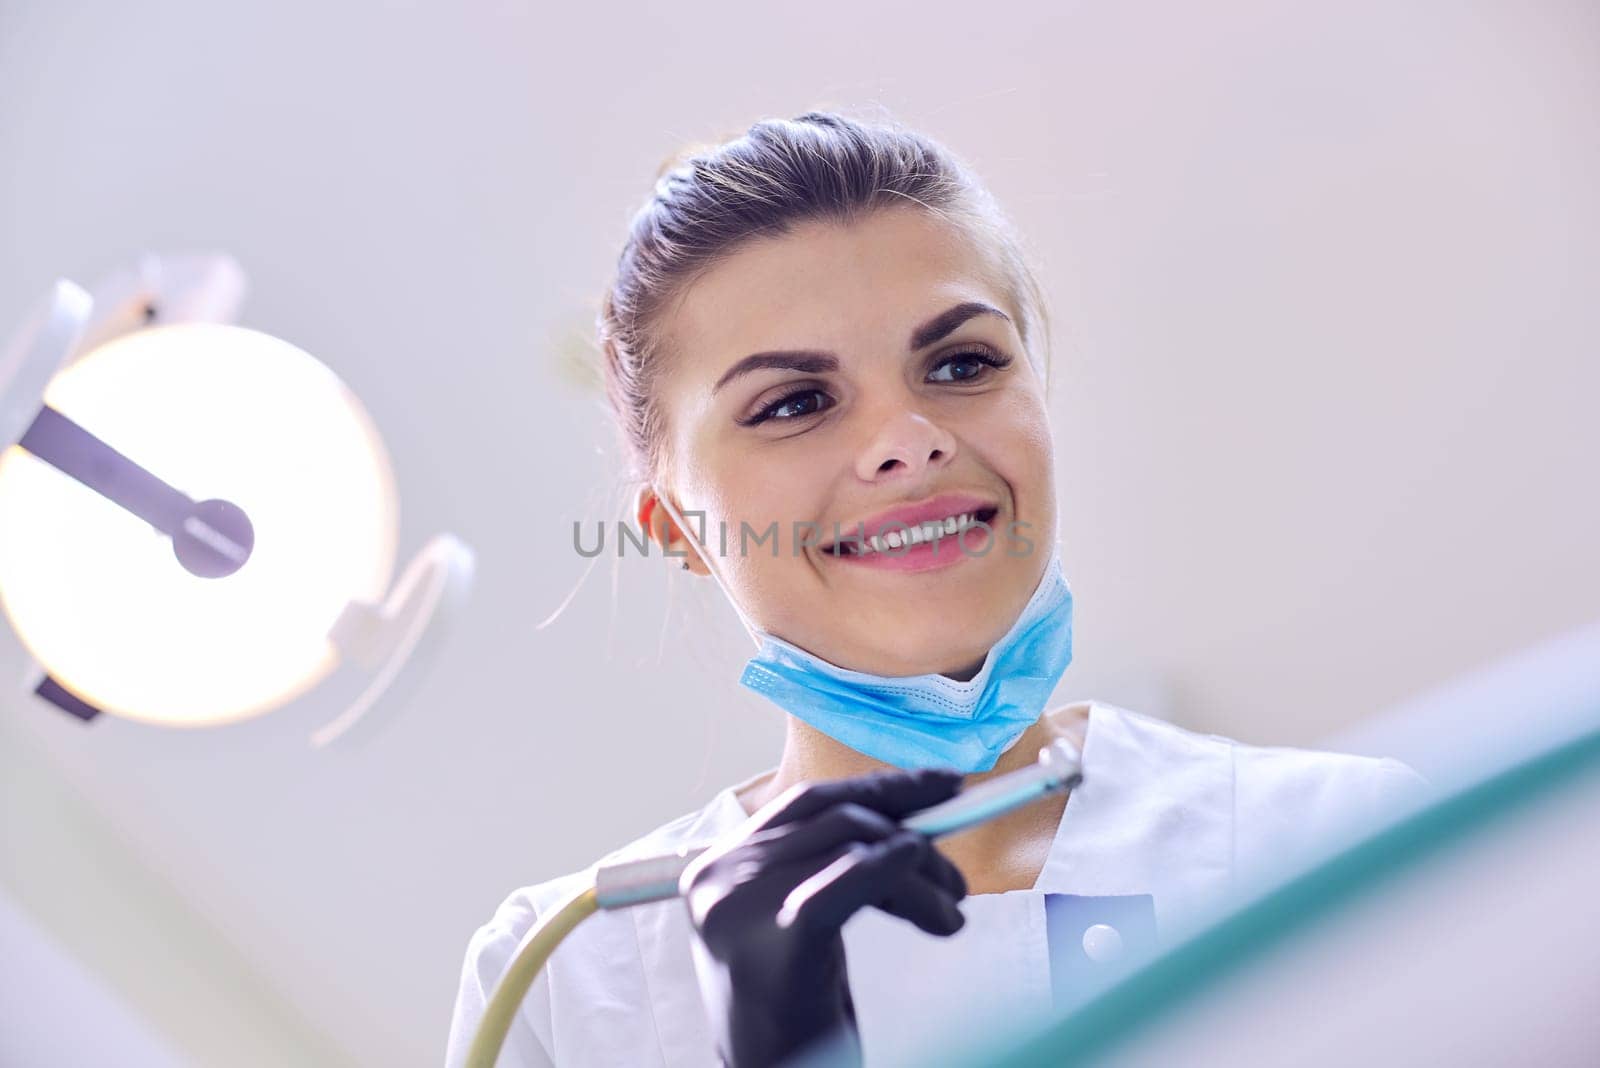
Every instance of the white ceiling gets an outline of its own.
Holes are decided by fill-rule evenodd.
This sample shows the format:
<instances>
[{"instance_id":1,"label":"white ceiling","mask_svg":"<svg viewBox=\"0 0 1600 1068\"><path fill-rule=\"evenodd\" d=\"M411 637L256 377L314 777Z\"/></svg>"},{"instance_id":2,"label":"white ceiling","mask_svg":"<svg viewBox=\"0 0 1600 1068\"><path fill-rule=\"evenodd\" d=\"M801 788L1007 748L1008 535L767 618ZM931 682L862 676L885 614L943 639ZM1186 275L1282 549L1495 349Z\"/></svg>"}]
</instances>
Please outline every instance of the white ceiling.
<instances>
[{"instance_id":1,"label":"white ceiling","mask_svg":"<svg viewBox=\"0 0 1600 1068\"><path fill-rule=\"evenodd\" d=\"M89 727L0 693L0 736L9 764L0 883L202 1064L247 1034L261 1062L335 1064L437 1064L466 938L512 887L574 869L777 760L782 722L735 682L745 639L713 587L634 558L596 568L564 616L536 630L582 576L570 524L619 516L610 434L597 403L560 369L587 327L626 220L672 149L815 107L881 105L972 159L1037 249L1057 328L1055 408L1067 565L1078 603L1077 657L1062 694L1102 697L1258 743L1308 744L1488 657L1600 616L1600 505L1590 487L1599 449L1600 210L1600 14L1587 3L1262 3L664 5L549 9L524 2L129 4L10 0L0 14L0 335L60 275L88 282L145 250L226 249L251 275L243 320L311 350L356 389L389 440L403 496L402 554L449 529L476 547L479 583L462 628L421 694L363 743L312 753L303 710L215 731L171 733L105 718ZM210 984L221 1007L205 1022L178 995ZM20 650L0 636L0 679L21 674Z\"/></svg>"}]
</instances>

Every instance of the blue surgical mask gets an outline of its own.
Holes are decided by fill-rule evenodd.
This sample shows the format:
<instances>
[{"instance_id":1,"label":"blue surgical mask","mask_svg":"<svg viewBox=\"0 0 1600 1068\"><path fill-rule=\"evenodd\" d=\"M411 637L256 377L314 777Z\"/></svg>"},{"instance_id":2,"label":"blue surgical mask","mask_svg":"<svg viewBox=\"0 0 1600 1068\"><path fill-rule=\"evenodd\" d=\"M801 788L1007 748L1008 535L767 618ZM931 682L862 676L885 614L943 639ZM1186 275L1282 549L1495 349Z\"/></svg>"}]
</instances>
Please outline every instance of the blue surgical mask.
<instances>
[{"instance_id":1,"label":"blue surgical mask","mask_svg":"<svg viewBox=\"0 0 1600 1068\"><path fill-rule=\"evenodd\" d=\"M907 676L884 676L842 668L751 624L704 550L700 554L757 645L757 653L746 663L739 682L823 733L868 756L900 768L953 767L967 774L988 771L1028 727L1036 722L1072 658L1072 595L1062 569L1059 544L1054 544L1040 580L1012 626L989 651L977 675L963 682L935 673ZM696 540L663 494L660 498L689 539Z\"/></svg>"}]
</instances>

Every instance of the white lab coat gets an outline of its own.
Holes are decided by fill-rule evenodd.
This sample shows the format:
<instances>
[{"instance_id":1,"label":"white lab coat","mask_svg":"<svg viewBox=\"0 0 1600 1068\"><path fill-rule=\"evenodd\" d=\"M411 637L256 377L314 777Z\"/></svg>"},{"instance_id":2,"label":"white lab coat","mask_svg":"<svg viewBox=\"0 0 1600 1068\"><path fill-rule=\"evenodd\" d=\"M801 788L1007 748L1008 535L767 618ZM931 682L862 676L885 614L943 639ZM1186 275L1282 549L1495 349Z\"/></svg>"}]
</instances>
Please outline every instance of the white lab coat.
<instances>
[{"instance_id":1,"label":"white lab coat","mask_svg":"<svg viewBox=\"0 0 1600 1068\"><path fill-rule=\"evenodd\" d=\"M1369 819L1381 819L1422 797L1426 781L1398 761L1287 748L1262 748L1189 731L1103 703L1093 702L1085 734L1083 783L1071 792L1046 862L1033 889L967 896L960 905L967 922L955 936L937 937L872 907L859 910L843 927L848 974L867 1066L918 1064L920 1052L1028 1026L1061 1007L1052 997L1052 952L1060 973L1062 923L1076 930L1097 919L1097 902L1121 903L1149 894L1160 940L1205 916L1226 892ZM690 923L682 899L593 914L562 943L534 983L509 1034L499 1064L504 1067L683 1066L714 1068L719 1064L690 958ZM469 940L448 1042L446 1068L462 1065L488 997L524 935L540 915L584 880L580 871L515 891ZM605 863L710 843L748 818L734 792L776 771L771 769L720 791L704 808L677 818L602 859Z\"/></svg>"}]
</instances>

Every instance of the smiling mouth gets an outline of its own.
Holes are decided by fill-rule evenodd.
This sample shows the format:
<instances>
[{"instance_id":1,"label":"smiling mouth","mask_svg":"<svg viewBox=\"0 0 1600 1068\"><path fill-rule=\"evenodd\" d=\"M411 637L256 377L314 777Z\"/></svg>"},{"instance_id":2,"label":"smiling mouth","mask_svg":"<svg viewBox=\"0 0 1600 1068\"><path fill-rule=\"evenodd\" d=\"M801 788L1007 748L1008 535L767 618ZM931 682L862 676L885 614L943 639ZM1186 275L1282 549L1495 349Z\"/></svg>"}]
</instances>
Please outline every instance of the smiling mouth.
<instances>
[{"instance_id":1,"label":"smiling mouth","mask_svg":"<svg viewBox=\"0 0 1600 1068\"><path fill-rule=\"evenodd\" d=\"M938 541L948 537L957 537L978 523L989 524L999 512L996 507L986 507L975 511L914 524L865 539L853 535L821 547L819 551L832 556L866 556L887 550L899 556L909 548Z\"/></svg>"}]
</instances>

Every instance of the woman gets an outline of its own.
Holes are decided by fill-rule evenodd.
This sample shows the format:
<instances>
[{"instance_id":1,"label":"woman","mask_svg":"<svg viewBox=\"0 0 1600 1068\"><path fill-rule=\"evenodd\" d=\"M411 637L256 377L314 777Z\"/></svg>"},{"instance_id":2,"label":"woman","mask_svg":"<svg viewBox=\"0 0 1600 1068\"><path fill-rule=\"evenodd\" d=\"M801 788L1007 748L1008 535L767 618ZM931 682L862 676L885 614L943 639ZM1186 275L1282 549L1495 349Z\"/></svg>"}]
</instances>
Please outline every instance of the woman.
<instances>
[{"instance_id":1,"label":"woman","mask_svg":"<svg viewBox=\"0 0 1600 1068\"><path fill-rule=\"evenodd\" d=\"M1040 292L1005 218L971 173L939 145L902 128L816 112L764 123L667 171L634 222L600 318L608 395L639 484L636 517L677 566L718 582L758 644L741 680L788 713L779 763L602 859L607 862L716 842L685 876L686 899L599 914L576 930L538 978L507 1041L504 1065L771 1065L824 1039L871 1064L908 1063L964 1025L994 1034L1064 1003L1094 981L1097 963L1153 941L1262 864L1354 815L1378 812L1421 781L1398 762L1235 744L1094 702L1045 709L1070 657L1072 599L1060 566L1054 466L1046 400L1047 332ZM1082 785L935 844L896 821L965 787L1036 761L1040 748L1064 737L1083 753ZM584 878L579 872L514 892L470 941L452 1027L449 1063L460 1063L500 973L534 920Z\"/></svg>"}]
</instances>

